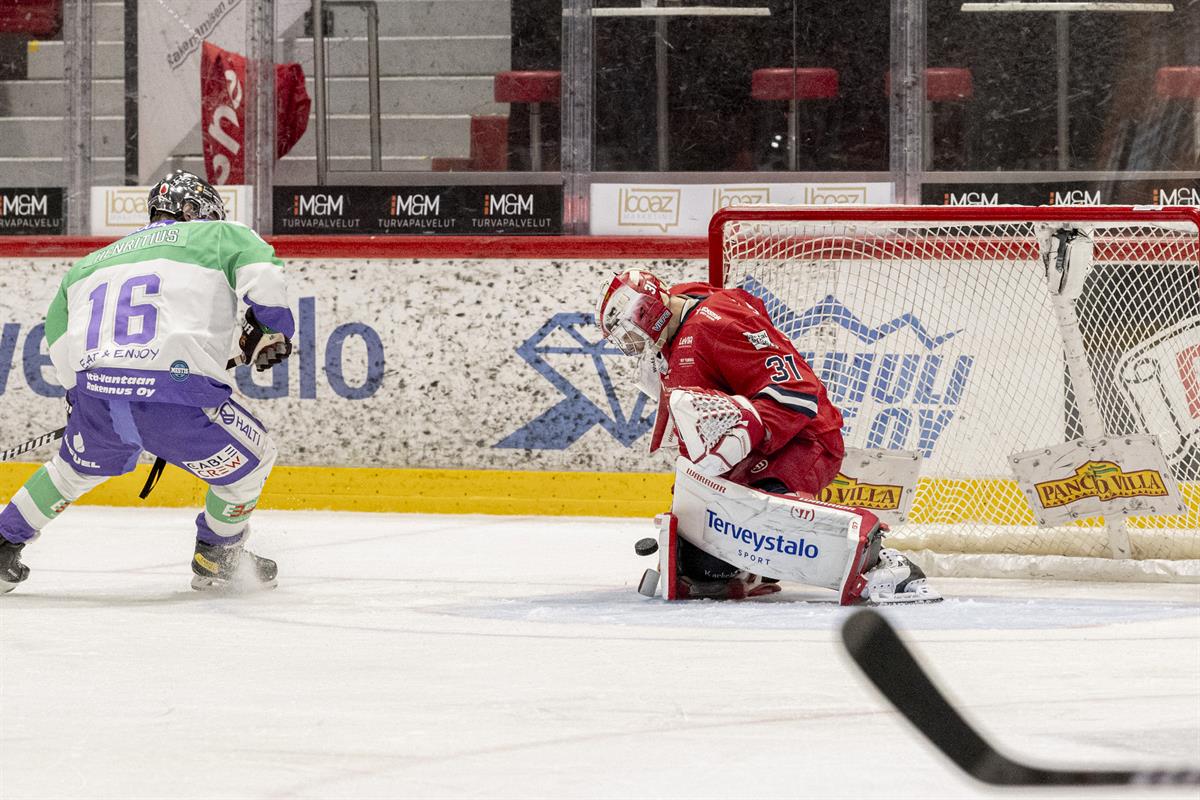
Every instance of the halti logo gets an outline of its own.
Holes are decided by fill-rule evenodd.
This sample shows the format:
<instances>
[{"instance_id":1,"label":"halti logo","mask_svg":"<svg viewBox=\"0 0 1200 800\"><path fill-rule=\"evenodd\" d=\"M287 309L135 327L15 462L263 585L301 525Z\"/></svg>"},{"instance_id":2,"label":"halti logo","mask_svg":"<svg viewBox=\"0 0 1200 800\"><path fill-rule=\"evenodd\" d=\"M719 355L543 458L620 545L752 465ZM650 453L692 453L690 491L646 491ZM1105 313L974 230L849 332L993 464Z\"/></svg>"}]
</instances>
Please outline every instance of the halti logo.
<instances>
[{"instance_id":1,"label":"halti logo","mask_svg":"<svg viewBox=\"0 0 1200 800\"><path fill-rule=\"evenodd\" d=\"M317 194L298 194L294 195L292 212L294 216L342 216L344 212L344 206L345 196L340 194L335 195L324 193Z\"/></svg>"},{"instance_id":2,"label":"halti logo","mask_svg":"<svg viewBox=\"0 0 1200 800\"><path fill-rule=\"evenodd\" d=\"M410 216L434 216L440 214L440 195L415 194L405 195L396 194L391 196L390 213L393 216L405 215Z\"/></svg>"},{"instance_id":3,"label":"halti logo","mask_svg":"<svg viewBox=\"0 0 1200 800\"><path fill-rule=\"evenodd\" d=\"M0 216L31 216L47 214L47 195L24 194L8 195L0 195Z\"/></svg>"},{"instance_id":4,"label":"halti logo","mask_svg":"<svg viewBox=\"0 0 1200 800\"><path fill-rule=\"evenodd\" d=\"M608 363L613 358L626 358L617 349L598 336L593 315L585 313L562 313L554 316L515 351L564 397L559 403L530 421L493 446L500 448L550 450L565 450L598 424L624 446L629 447L651 429L654 413L646 411L647 397L633 390L619 397L616 383L609 374ZM601 389L593 399L556 368L563 368L586 386L597 386ZM628 413L623 409L622 397L635 397Z\"/></svg>"},{"instance_id":5,"label":"halti logo","mask_svg":"<svg viewBox=\"0 0 1200 800\"><path fill-rule=\"evenodd\" d=\"M831 401L844 414L843 432L854 446L876 449L913 449L931 457L940 437L954 419L958 406L967 390L975 357L966 353L950 357L935 352L964 331L960 329L933 335L913 313L903 313L881 324L869 325L831 294L804 312L793 311L757 281L749 278L741 287L762 300L780 332L789 337L826 386ZM846 330L863 345L850 351L806 350L815 328L825 332L830 324ZM885 350L888 337L902 332L916 340L917 352ZM853 437L853 432L865 430L865 436Z\"/></svg>"},{"instance_id":6,"label":"halti logo","mask_svg":"<svg viewBox=\"0 0 1200 800\"><path fill-rule=\"evenodd\" d=\"M483 212L485 216L493 216L497 215L504 216L532 215L534 199L532 194L526 195L522 194L510 193L495 195L489 193L484 195L484 207Z\"/></svg>"}]
</instances>

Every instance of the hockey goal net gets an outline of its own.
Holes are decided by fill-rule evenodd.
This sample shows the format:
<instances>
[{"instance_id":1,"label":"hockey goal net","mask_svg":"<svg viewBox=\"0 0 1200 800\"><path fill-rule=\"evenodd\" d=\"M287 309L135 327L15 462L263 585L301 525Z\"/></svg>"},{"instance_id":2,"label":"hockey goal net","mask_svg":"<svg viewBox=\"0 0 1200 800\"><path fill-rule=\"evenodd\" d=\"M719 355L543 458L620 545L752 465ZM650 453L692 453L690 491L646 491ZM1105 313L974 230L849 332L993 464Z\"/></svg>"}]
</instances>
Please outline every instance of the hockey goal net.
<instances>
[{"instance_id":1,"label":"hockey goal net","mask_svg":"<svg viewBox=\"0 0 1200 800\"><path fill-rule=\"evenodd\" d=\"M764 300L776 326L786 333L823 381L845 417L847 447L918 452L922 469L905 523L895 526L890 540L935 574L1200 581L1200 209L1089 207L825 207L730 208L715 214L710 226L710 283L742 287ZM1040 521L1015 476L1010 456L1085 439L1153 433L1183 500L1184 514ZM1062 265L1069 264L1073 293L1063 289ZM1073 256L1060 258L1070 237Z\"/></svg>"}]
</instances>

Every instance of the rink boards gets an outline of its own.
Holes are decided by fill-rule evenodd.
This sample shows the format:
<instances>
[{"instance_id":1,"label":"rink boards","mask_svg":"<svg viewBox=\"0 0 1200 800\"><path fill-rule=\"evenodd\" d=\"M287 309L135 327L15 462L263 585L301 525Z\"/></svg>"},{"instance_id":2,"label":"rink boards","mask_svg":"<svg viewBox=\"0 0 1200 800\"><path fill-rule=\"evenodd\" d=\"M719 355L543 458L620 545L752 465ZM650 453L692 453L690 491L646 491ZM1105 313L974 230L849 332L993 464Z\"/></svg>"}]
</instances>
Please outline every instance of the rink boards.
<instances>
[{"instance_id":1,"label":"rink boards","mask_svg":"<svg viewBox=\"0 0 1200 800\"><path fill-rule=\"evenodd\" d=\"M267 425L281 453L263 499L263 507L472 513L640 516L663 510L670 497L669 462L646 453L654 407L631 387L632 363L603 347L592 319L595 296L613 273L636 264L674 280L699 280L705 275L704 244L701 240L407 238L285 237L273 240L286 265L298 327L293 358L264 374L236 370L236 395ZM0 441L16 443L65 424L65 409L49 363L41 325L44 311L70 263L108 240L22 239L0 241L0 403ZM205 487L182 470L169 469L148 502L157 505L194 505ZM135 505L147 465L135 474L112 480L88 495L84 503ZM0 464L4 498L52 451L45 448L22 457L30 463Z\"/></svg>"},{"instance_id":2,"label":"rink boards","mask_svg":"<svg viewBox=\"0 0 1200 800\"><path fill-rule=\"evenodd\" d=\"M281 454L263 499L263 507L415 512L643 516L663 511L670 501L669 459L646 453L655 408L632 388L633 362L603 345L593 321L596 296L613 273L637 265L671 281L704 280L707 272L704 240L557 238L470 239L454 237L284 237L274 240L287 265L298 328L293 357L266 374L236 370L237 393L269 429ZM41 317L69 263L107 240L22 239L0 242L0 390L0 444L6 447L62 425L65 415L42 336ZM172 468L148 501L158 505L195 505L204 492L199 480ZM111 481L90 494L84 502L119 505L136 504L145 466L137 474ZM0 464L6 497L37 464ZM893 335L897 352L911 349L902 332ZM978 479L1016 486L1001 475L979 475ZM51 452L46 448L24 457L40 462ZM1059 395L1062 386L1047 386L1045 396ZM853 309L870 321L872 309Z\"/></svg>"}]
</instances>

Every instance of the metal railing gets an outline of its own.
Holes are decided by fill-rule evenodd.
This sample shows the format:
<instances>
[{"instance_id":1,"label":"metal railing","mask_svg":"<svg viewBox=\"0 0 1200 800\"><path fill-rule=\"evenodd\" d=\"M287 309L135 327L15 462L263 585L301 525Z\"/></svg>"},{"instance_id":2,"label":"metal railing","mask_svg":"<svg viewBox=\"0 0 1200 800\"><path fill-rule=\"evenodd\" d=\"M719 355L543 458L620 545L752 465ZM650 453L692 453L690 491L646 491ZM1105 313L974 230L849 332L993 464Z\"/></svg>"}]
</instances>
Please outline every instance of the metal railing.
<instances>
[{"instance_id":1,"label":"metal railing","mask_svg":"<svg viewBox=\"0 0 1200 800\"><path fill-rule=\"evenodd\" d=\"M315 149L317 180L318 185L325 185L330 171L328 165L328 132L325 53L324 8L339 6L360 8L365 11L367 24L367 43L370 147L371 171L382 171L381 140L379 37L378 9L375 0L312 0L312 15L314 63L315 124Z\"/></svg>"}]
</instances>

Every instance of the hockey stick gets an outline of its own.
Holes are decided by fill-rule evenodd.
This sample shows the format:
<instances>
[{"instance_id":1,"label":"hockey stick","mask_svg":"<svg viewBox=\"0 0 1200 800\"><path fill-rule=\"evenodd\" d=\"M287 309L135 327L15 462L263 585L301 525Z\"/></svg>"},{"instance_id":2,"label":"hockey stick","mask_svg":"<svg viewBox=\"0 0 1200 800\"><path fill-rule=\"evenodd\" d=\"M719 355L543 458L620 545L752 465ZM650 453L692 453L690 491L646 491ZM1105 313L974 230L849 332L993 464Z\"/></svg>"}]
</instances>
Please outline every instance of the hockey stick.
<instances>
[{"instance_id":1,"label":"hockey stick","mask_svg":"<svg viewBox=\"0 0 1200 800\"><path fill-rule=\"evenodd\" d=\"M937 688L892 627L882 615L872 609L862 609L850 616L842 627L842 639L851 657L878 690L923 734L945 755L970 776L985 783L1002 786L1151 784L1176 785L1200 785L1200 768L1183 770L1130 770L1126 771L1049 769L1017 762L997 751L961 716Z\"/></svg>"},{"instance_id":2,"label":"hockey stick","mask_svg":"<svg viewBox=\"0 0 1200 800\"><path fill-rule=\"evenodd\" d=\"M17 456L40 447L63 437L66 428L64 427L41 435L0 453L0 462L9 460Z\"/></svg>"},{"instance_id":3,"label":"hockey stick","mask_svg":"<svg viewBox=\"0 0 1200 800\"><path fill-rule=\"evenodd\" d=\"M15 457L62 438L66 430L65 426L31 439L0 453L0 462L8 461ZM240 357L229 359L226 365L226 369L231 369L241 364Z\"/></svg>"}]
</instances>

